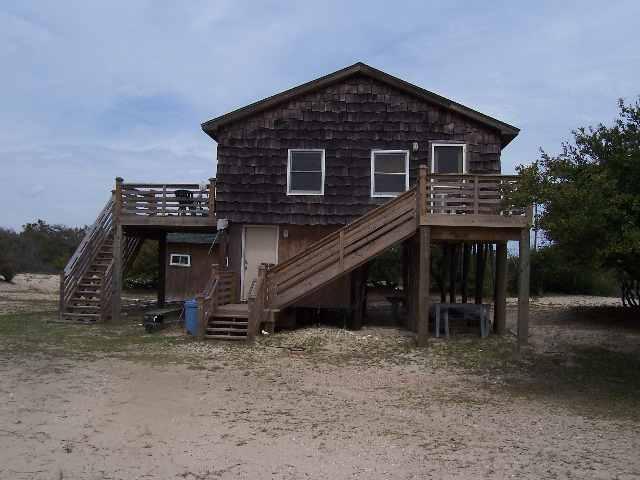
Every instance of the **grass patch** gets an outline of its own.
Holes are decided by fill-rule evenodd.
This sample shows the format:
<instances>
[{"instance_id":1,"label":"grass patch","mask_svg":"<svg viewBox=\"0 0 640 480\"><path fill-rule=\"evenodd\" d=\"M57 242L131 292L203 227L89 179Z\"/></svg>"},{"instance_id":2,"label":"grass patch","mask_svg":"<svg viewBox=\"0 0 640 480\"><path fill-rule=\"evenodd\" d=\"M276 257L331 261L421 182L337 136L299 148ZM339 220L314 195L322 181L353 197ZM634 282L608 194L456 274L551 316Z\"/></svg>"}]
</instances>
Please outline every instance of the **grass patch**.
<instances>
[{"instance_id":1,"label":"grass patch","mask_svg":"<svg viewBox=\"0 0 640 480\"><path fill-rule=\"evenodd\" d=\"M119 323L98 324L90 325L78 324L52 323L56 318L56 313L35 313L0 315L0 342L3 346L2 350L13 355L41 355L66 356L82 358L91 358L107 356L116 356L120 358L133 359L139 358L153 360L155 356L169 356L168 348L193 342L193 338L186 336L164 335L160 333L146 334L140 325L141 319L133 317Z\"/></svg>"}]
</instances>

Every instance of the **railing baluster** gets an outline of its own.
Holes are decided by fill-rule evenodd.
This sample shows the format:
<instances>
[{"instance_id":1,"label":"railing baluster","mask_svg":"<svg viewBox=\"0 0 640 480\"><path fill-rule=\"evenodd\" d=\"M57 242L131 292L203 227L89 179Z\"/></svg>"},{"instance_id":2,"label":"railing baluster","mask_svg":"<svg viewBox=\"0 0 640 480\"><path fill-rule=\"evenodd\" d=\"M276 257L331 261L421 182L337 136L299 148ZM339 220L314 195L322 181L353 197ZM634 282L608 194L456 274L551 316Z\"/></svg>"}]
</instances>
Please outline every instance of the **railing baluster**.
<instances>
[{"instance_id":1,"label":"railing baluster","mask_svg":"<svg viewBox=\"0 0 640 480\"><path fill-rule=\"evenodd\" d=\"M165 185L163 185L162 192L162 212L163 216L167 215L166 209L167 205L167 186Z\"/></svg>"},{"instance_id":2,"label":"railing baluster","mask_svg":"<svg viewBox=\"0 0 640 480\"><path fill-rule=\"evenodd\" d=\"M477 175L473 176L474 187L473 202L473 210L476 215L479 213L479 178Z\"/></svg>"}]
</instances>

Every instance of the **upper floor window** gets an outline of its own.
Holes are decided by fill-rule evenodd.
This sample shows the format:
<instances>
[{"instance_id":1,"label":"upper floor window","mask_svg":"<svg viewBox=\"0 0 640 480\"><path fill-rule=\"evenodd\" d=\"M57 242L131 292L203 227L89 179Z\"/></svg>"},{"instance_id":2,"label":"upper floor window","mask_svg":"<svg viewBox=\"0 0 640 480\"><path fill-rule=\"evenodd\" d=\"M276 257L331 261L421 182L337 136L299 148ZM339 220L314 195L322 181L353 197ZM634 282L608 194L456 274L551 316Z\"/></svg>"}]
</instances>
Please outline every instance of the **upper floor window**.
<instances>
[{"instance_id":1,"label":"upper floor window","mask_svg":"<svg viewBox=\"0 0 640 480\"><path fill-rule=\"evenodd\" d=\"M431 172L444 174L448 173L455 174L463 174L467 172L466 159L466 144L448 143L431 143L432 152Z\"/></svg>"},{"instance_id":2,"label":"upper floor window","mask_svg":"<svg viewBox=\"0 0 640 480\"><path fill-rule=\"evenodd\" d=\"M287 195L324 195L325 160L325 151L322 149L289 149L288 154L287 179Z\"/></svg>"},{"instance_id":3,"label":"upper floor window","mask_svg":"<svg viewBox=\"0 0 640 480\"><path fill-rule=\"evenodd\" d=\"M409 188L409 151L405 150L373 150L371 156L371 197L392 197L404 192Z\"/></svg>"}]
</instances>

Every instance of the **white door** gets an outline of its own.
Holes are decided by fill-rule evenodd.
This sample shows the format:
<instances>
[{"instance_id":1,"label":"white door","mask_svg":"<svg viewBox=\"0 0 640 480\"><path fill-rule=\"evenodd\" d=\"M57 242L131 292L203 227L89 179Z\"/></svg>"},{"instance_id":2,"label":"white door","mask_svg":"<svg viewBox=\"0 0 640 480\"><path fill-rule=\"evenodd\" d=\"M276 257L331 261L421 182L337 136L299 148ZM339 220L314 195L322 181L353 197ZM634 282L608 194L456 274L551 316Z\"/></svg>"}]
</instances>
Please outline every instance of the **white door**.
<instances>
[{"instance_id":1,"label":"white door","mask_svg":"<svg viewBox=\"0 0 640 480\"><path fill-rule=\"evenodd\" d=\"M252 284L257 277L259 265L263 263L277 264L278 230L277 226L247 226L244 228L243 243L243 264L242 287L242 300L246 300Z\"/></svg>"}]
</instances>

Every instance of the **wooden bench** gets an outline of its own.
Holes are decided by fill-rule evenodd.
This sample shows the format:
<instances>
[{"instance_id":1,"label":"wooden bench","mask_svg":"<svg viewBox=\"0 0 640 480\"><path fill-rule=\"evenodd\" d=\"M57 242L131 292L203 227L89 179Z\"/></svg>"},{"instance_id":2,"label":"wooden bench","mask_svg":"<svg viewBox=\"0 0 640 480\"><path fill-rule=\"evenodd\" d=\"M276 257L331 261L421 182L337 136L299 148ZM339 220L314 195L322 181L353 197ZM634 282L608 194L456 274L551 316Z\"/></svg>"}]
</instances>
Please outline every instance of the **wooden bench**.
<instances>
[{"instance_id":1,"label":"wooden bench","mask_svg":"<svg viewBox=\"0 0 640 480\"><path fill-rule=\"evenodd\" d=\"M471 313L480 318L480 336L483 338L489 335L490 327L490 320L489 313L491 305L487 304L462 304L436 303L432 305L435 320L434 325L434 333L435 337L440 337L441 327L441 323L444 328L444 333L447 338L449 335L449 311L453 310L461 312L465 320Z\"/></svg>"}]
</instances>

